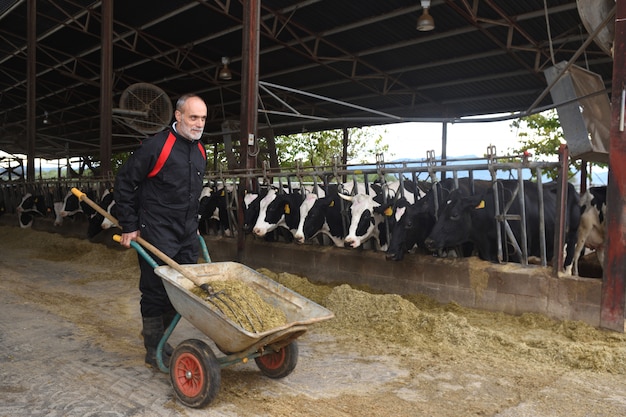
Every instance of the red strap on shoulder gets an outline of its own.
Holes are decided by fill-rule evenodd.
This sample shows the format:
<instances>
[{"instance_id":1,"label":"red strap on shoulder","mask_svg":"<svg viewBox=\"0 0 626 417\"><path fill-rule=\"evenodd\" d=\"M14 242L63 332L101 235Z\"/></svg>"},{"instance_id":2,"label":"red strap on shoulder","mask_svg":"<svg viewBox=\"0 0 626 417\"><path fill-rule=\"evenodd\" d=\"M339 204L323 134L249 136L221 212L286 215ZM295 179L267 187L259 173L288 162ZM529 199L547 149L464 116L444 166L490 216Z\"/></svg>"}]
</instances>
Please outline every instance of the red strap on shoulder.
<instances>
[{"instance_id":1,"label":"red strap on shoulder","mask_svg":"<svg viewBox=\"0 0 626 417\"><path fill-rule=\"evenodd\" d=\"M206 152L204 147L200 141L198 141L198 147L202 154L204 159L206 160Z\"/></svg>"},{"instance_id":2,"label":"red strap on shoulder","mask_svg":"<svg viewBox=\"0 0 626 417\"><path fill-rule=\"evenodd\" d=\"M149 178L156 176L163 166L168 158L170 154L176 139L172 132L170 132L163 147L155 165L148 175L148 179Z\"/></svg>"}]
</instances>

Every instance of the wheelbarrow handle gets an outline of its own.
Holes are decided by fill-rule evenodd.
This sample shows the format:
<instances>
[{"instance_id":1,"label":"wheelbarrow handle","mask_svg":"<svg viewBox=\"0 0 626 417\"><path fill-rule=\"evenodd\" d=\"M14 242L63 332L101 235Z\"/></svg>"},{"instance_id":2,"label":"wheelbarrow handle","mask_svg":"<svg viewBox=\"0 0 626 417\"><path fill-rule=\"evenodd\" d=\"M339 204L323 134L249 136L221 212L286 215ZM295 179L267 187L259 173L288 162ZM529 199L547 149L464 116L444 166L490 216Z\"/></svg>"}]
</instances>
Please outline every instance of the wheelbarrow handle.
<instances>
[{"instance_id":1,"label":"wheelbarrow handle","mask_svg":"<svg viewBox=\"0 0 626 417\"><path fill-rule=\"evenodd\" d=\"M183 276L191 281L197 286L201 287L203 283L199 281L197 277L187 271L179 264L160 250L139 236L135 237L135 241L148 250ZM116 227L121 228L117 219L88 197L87 195L76 188L72 188L71 192L81 200L85 202L113 223Z\"/></svg>"}]
</instances>

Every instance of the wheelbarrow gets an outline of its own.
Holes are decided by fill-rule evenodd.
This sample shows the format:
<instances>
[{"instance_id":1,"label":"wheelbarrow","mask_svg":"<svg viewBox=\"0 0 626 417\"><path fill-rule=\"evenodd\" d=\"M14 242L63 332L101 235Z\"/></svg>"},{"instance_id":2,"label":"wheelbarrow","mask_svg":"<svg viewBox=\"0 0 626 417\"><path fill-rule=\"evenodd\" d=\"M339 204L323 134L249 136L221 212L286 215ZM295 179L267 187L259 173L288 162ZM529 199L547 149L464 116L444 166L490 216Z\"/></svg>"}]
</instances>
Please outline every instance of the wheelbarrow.
<instances>
[{"instance_id":1,"label":"wheelbarrow","mask_svg":"<svg viewBox=\"0 0 626 417\"><path fill-rule=\"evenodd\" d=\"M151 244L140 238L131 242L131 246L154 268L156 274L162 278L168 296L177 313L158 344L157 351L157 365L162 372L168 373L177 398L186 406L196 408L206 407L216 396L220 388L222 368L254 359L257 366L265 376L276 379L286 377L296 368L298 357L298 347L296 339L305 333L310 325L333 318L334 314L329 310L272 280L266 276L242 264L235 262L211 262L203 238L198 235L206 263L181 265L172 260ZM204 287L215 279L239 281L251 289L266 302L284 313L286 320L284 325L260 332L249 331L191 291L195 286ZM198 339L184 340L174 348L169 365L163 362L163 352L164 346L182 317L215 343L221 354L217 356L205 341ZM76 195L118 226L117 220L78 190L72 189ZM161 266L147 253L146 249L167 264ZM120 237L116 235L115 239L119 241Z\"/></svg>"}]
</instances>

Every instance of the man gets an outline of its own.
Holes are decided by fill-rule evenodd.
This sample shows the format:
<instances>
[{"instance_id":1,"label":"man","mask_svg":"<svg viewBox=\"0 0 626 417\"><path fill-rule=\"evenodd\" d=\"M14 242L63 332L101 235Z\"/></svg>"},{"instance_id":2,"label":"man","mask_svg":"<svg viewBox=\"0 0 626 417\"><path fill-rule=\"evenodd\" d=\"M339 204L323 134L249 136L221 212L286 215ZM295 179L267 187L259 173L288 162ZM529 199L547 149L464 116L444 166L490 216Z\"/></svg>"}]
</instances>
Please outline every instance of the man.
<instances>
[{"instance_id":1,"label":"man","mask_svg":"<svg viewBox=\"0 0 626 417\"><path fill-rule=\"evenodd\" d=\"M202 189L206 163L206 153L200 140L202 135L207 116L207 106L199 96L189 94L181 97L176 103L175 120L170 128L145 140L120 169L115 181L114 194L118 212L118 220L123 232L120 244L130 248L130 242L140 236L180 264L196 263L199 255L198 224L199 199ZM140 305L143 328L142 333L146 350L145 363L157 369L156 350L159 342L176 313L167 295L161 279L142 257L138 255L141 274L139 286L141 293ZM167 364L172 351L169 345L164 350L163 360Z\"/></svg>"}]
</instances>

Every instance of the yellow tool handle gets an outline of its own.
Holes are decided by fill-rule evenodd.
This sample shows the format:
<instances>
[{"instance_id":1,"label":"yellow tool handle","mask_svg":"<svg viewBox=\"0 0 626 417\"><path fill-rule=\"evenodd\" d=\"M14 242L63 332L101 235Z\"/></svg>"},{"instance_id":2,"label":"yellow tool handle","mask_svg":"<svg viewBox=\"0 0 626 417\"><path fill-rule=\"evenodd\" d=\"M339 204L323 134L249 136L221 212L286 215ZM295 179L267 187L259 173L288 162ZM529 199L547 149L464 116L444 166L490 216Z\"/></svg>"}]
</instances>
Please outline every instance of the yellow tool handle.
<instances>
[{"instance_id":1,"label":"yellow tool handle","mask_svg":"<svg viewBox=\"0 0 626 417\"><path fill-rule=\"evenodd\" d=\"M92 200L83 192L76 188L72 188L71 191L79 200L86 202L90 206L99 213L105 217L110 221L117 227L121 229L118 223L117 219L105 210Z\"/></svg>"}]
</instances>

